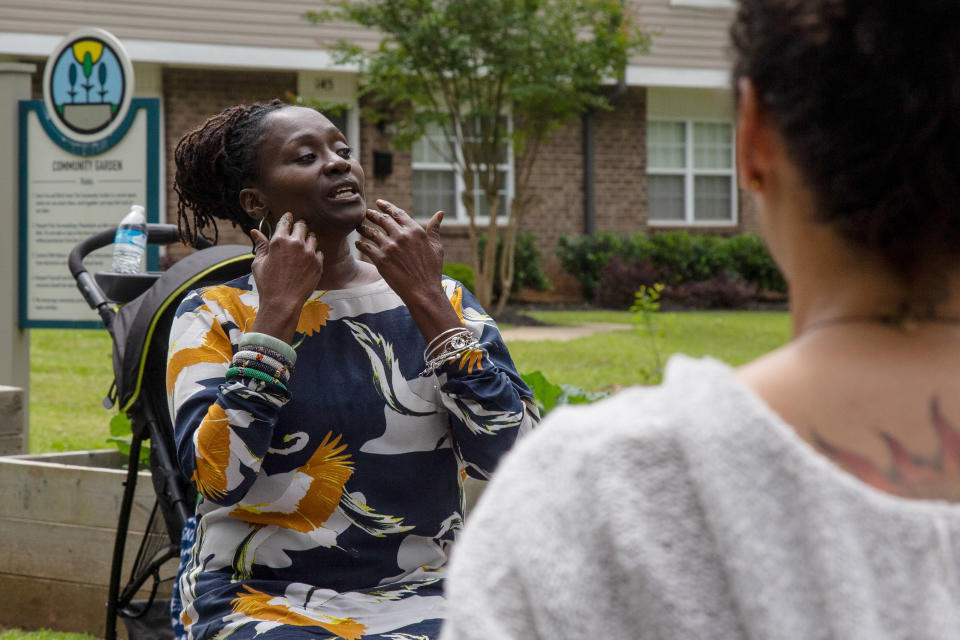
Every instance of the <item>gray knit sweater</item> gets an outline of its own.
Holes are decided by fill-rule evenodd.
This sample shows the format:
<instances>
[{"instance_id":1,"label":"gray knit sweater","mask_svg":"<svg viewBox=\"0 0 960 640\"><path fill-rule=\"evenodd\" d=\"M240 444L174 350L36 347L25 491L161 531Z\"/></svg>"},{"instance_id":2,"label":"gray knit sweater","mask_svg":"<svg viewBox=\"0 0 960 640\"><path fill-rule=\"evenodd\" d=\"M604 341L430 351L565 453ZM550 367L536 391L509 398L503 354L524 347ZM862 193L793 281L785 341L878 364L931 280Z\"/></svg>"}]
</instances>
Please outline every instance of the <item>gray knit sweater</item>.
<instances>
[{"instance_id":1,"label":"gray knit sweater","mask_svg":"<svg viewBox=\"0 0 960 640\"><path fill-rule=\"evenodd\" d=\"M675 356L669 363L663 387L630 389L596 405L558 410L505 460L471 518L454 554L448 585L449 617L442 639L535 639L694 638L817 639L960 638L960 505L897 498L864 485L809 447L722 363Z\"/></svg>"}]
</instances>

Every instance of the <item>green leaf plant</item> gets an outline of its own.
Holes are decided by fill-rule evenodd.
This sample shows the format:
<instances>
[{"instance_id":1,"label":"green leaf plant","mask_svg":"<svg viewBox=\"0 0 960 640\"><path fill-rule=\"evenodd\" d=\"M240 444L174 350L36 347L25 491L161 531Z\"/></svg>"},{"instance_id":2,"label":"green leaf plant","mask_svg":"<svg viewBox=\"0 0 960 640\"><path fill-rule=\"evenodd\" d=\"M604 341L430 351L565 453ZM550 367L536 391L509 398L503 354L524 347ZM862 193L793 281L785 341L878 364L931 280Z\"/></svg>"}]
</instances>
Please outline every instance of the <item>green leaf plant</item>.
<instances>
[{"instance_id":1,"label":"green leaf plant","mask_svg":"<svg viewBox=\"0 0 960 640\"><path fill-rule=\"evenodd\" d=\"M633 313L633 321L653 359L654 363L653 370L642 366L639 371L643 378L645 384L659 384L662 380L664 366L662 341L666 334L672 318L660 312L660 296L665 287L662 283L656 283L651 286L641 285L639 289L635 294L635 300L630 309Z\"/></svg>"},{"instance_id":2,"label":"green leaf plant","mask_svg":"<svg viewBox=\"0 0 960 640\"><path fill-rule=\"evenodd\" d=\"M610 395L606 392L586 392L580 387L573 385L552 383L546 377L539 370L520 375L533 392L541 418L558 406L566 404L585 404L593 402Z\"/></svg>"},{"instance_id":3,"label":"green leaf plant","mask_svg":"<svg viewBox=\"0 0 960 640\"><path fill-rule=\"evenodd\" d=\"M110 436L106 441L115 445L122 454L129 457L130 453L132 432L132 426L128 417L123 413L117 413L110 421ZM149 443L145 441L141 443L141 448L139 454L139 461L141 466L149 465L150 449Z\"/></svg>"}]
</instances>

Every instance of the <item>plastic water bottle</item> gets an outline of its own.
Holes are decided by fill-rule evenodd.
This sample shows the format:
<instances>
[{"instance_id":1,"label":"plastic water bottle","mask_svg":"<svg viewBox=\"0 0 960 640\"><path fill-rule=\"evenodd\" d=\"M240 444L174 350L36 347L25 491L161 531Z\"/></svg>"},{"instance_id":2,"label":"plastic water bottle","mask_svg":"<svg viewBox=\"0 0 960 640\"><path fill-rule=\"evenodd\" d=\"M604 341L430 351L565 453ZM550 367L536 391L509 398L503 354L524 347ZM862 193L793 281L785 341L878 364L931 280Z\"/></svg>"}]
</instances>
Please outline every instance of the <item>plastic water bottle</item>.
<instances>
[{"instance_id":1,"label":"plastic water bottle","mask_svg":"<svg viewBox=\"0 0 960 640\"><path fill-rule=\"evenodd\" d=\"M117 229L114 240L113 249L112 271L119 273L137 273L141 271L141 266L145 252L147 241L145 210L141 205L132 205L130 211L121 221Z\"/></svg>"}]
</instances>

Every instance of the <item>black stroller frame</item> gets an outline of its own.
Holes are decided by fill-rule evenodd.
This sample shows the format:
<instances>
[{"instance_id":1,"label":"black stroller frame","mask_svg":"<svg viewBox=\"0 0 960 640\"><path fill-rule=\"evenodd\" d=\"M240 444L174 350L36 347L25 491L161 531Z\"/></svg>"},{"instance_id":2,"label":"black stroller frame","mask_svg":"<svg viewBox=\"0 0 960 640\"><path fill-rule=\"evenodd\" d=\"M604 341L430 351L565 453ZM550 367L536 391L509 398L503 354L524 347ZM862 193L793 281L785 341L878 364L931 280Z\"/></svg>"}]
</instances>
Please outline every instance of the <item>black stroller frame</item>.
<instances>
[{"instance_id":1,"label":"black stroller frame","mask_svg":"<svg viewBox=\"0 0 960 640\"><path fill-rule=\"evenodd\" d=\"M152 631L148 634L137 633L154 625L136 624L152 610L160 583L170 578L161 578L160 569L166 562L179 556L181 533L186 520L192 515L197 493L179 471L173 435L173 427L167 406L165 375L169 330L177 307L186 294L199 287L225 282L249 272L253 256L248 245L209 246L185 257L163 272L128 274L101 272L91 275L83 266L83 259L95 250L113 243L115 227L86 238L71 251L68 262L79 289L88 305L98 312L113 341L114 383L103 403L109 410L116 402L131 422L132 432L127 471L117 526L106 607L106 640L115 640L117 618L124 618L130 637L173 638L173 632ZM125 554L143 441L150 440L150 472L157 497L129 576L122 588ZM148 224L148 244L165 245L179 241L176 225ZM146 602L133 600L150 578L153 582Z\"/></svg>"}]
</instances>

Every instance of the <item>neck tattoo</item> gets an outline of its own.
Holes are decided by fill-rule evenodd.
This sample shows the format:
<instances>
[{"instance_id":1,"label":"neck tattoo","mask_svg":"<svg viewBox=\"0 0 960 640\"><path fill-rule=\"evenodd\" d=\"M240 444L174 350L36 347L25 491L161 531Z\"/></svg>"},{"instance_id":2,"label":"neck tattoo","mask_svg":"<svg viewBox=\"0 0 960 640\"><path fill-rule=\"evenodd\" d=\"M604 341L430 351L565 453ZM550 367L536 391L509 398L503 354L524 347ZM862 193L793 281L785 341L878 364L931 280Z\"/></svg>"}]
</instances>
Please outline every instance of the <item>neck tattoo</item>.
<instances>
[{"instance_id":1,"label":"neck tattoo","mask_svg":"<svg viewBox=\"0 0 960 640\"><path fill-rule=\"evenodd\" d=\"M815 432L813 438L816 448L833 461L867 484L886 492L903 497L922 499L938 499L960 503L960 430L943 416L938 399L935 395L929 402L929 417L931 427L937 435L938 445L936 454L926 457L912 453L897 439L881 431L879 435L886 445L891 460L885 469L863 456L832 444Z\"/></svg>"}]
</instances>

